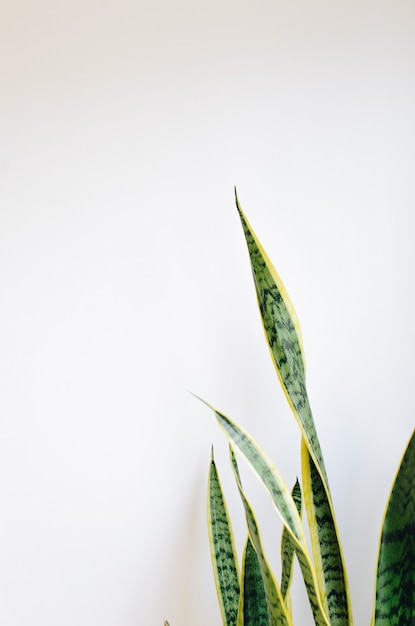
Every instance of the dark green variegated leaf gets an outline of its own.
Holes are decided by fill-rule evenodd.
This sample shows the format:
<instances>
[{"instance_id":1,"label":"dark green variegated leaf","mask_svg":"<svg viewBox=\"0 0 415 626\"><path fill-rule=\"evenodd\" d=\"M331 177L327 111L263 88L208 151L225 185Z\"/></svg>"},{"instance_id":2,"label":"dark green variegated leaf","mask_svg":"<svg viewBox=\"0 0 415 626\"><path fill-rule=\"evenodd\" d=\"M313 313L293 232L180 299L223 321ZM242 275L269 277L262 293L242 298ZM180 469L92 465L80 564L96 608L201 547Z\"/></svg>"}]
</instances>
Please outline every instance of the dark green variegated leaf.
<instances>
[{"instance_id":1,"label":"dark green variegated leaf","mask_svg":"<svg viewBox=\"0 0 415 626\"><path fill-rule=\"evenodd\" d=\"M291 620L281 595L280 590L270 567L264 553L260 534L256 520L250 504L245 495L241 485L237 463L232 450L231 451L231 462L239 492L244 506L249 537L256 554L264 591L268 616L268 620L269 626L292 626ZM241 613L238 619L241 620Z\"/></svg>"},{"instance_id":2,"label":"dark green variegated leaf","mask_svg":"<svg viewBox=\"0 0 415 626\"><path fill-rule=\"evenodd\" d=\"M291 585L293 573L293 565L294 561L295 545L290 534L284 525L281 541L281 561L282 565L281 582L281 591L283 598L287 603L286 599L289 597L289 589ZM301 488L298 479L297 479L292 491L291 494L299 514L301 517L302 505L302 499Z\"/></svg>"},{"instance_id":3,"label":"dark green variegated leaf","mask_svg":"<svg viewBox=\"0 0 415 626\"><path fill-rule=\"evenodd\" d=\"M374 621L374 626L413 626L415 622L415 431L414 431L405 452L392 489L385 513L381 535L377 570Z\"/></svg>"},{"instance_id":4,"label":"dark green variegated leaf","mask_svg":"<svg viewBox=\"0 0 415 626\"><path fill-rule=\"evenodd\" d=\"M329 615L332 626L350 624L350 617L347 593L347 579L340 547L336 525L331 508L328 502L322 479L307 448L303 437L302 442L302 468L304 499L309 525L312 548L319 586L323 591L323 603Z\"/></svg>"},{"instance_id":5,"label":"dark green variegated leaf","mask_svg":"<svg viewBox=\"0 0 415 626\"><path fill-rule=\"evenodd\" d=\"M305 381L305 365L300 327L296 313L283 283L250 225L240 206L236 195L236 203L248 248L259 308L266 337L274 364L284 392L303 433L310 451L327 485L328 483L322 454L310 407Z\"/></svg>"},{"instance_id":6,"label":"dark green variegated leaf","mask_svg":"<svg viewBox=\"0 0 415 626\"><path fill-rule=\"evenodd\" d=\"M327 575L318 575L319 591L324 603L326 598L333 598L330 614L333 626L347 626L352 623L351 610L345 565L336 526L335 519L323 457L313 418L306 388L304 353L299 322L287 292L280 278L242 211L236 196L236 202L248 248L259 307L265 334L279 379L289 404L300 427L310 458L309 462L303 454L303 474L309 472L312 465L317 471L321 480L308 481L310 489L322 486L324 491L319 491L318 498L330 513L322 538L330 537L330 554L335 541L336 545L335 551L338 557L335 576ZM319 536L316 526L316 517L314 507L309 511L307 506L314 501L312 496L306 500L307 516L309 523L313 526L310 530L314 537ZM321 548L314 542L313 552L318 562L322 563ZM335 597L340 599L340 609L334 609Z\"/></svg>"},{"instance_id":7,"label":"dark green variegated leaf","mask_svg":"<svg viewBox=\"0 0 415 626\"><path fill-rule=\"evenodd\" d=\"M237 620L240 588L239 583L239 575L237 557L232 529L228 511L224 497L212 451L208 484L208 528L212 562L217 594L224 626L236 626Z\"/></svg>"},{"instance_id":8,"label":"dark green variegated leaf","mask_svg":"<svg viewBox=\"0 0 415 626\"><path fill-rule=\"evenodd\" d=\"M241 590L239 607L238 626L269 626L267 602L259 561L257 554L248 536L243 556L242 569Z\"/></svg>"}]
</instances>

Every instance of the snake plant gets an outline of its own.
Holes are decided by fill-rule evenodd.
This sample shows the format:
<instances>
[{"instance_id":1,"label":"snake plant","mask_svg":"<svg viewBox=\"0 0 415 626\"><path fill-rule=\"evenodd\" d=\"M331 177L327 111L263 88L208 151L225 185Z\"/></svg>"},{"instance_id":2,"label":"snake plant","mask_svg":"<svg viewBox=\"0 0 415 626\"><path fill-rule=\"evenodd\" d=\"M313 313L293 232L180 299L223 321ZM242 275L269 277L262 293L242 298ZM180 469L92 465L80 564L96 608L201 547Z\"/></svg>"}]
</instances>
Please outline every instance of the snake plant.
<instances>
[{"instance_id":1,"label":"snake plant","mask_svg":"<svg viewBox=\"0 0 415 626\"><path fill-rule=\"evenodd\" d=\"M347 574L324 461L307 393L304 354L300 326L286 289L242 211L235 193L237 207L248 249L259 308L272 360L287 400L301 432L301 479L290 489L267 454L249 433L220 411L213 409L218 423L229 441L231 466L246 518L247 536L240 566L233 536L232 526L213 453L210 462L208 485L208 529L214 575L223 626L291 626L293 622L290 592L294 559L298 559L314 622L318 626L351 626L353 622ZM380 536L372 626L407 626L415 624L415 437L413 432L400 464L387 505ZM237 464L236 453L245 459L268 493L283 524L281 543L281 577L278 581L266 557L256 517L244 491ZM302 517L303 507L308 525L311 549L309 549Z\"/></svg>"}]
</instances>

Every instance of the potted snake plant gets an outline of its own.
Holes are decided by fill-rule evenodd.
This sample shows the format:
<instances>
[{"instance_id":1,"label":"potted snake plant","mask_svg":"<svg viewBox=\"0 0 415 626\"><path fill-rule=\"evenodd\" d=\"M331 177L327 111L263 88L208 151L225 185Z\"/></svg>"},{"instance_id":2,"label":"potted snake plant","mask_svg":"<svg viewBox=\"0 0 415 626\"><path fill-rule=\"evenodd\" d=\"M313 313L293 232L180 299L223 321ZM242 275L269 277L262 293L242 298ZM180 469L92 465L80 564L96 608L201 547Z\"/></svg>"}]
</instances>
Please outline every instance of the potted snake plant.
<instances>
[{"instance_id":1,"label":"potted snake plant","mask_svg":"<svg viewBox=\"0 0 415 626\"><path fill-rule=\"evenodd\" d=\"M273 363L287 400L301 432L301 477L290 490L266 453L249 433L223 413L210 407L229 442L231 466L246 517L247 535L240 566L229 514L212 450L208 483L208 529L214 576L223 626L291 626L293 622L290 592L294 560L298 559L310 606L310 617L317 626L351 626L353 622L346 568L322 452L316 430L307 393L303 346L299 322L284 285L241 209L236 193L236 204L248 248L261 318ZM379 544L372 626L415 626L415 437L413 431L394 480L384 515ZM265 554L255 514L243 488L238 468L236 454L244 458L270 496L283 525L281 544L281 576L278 582ZM303 508L308 525L311 547L309 551L302 515Z\"/></svg>"}]
</instances>

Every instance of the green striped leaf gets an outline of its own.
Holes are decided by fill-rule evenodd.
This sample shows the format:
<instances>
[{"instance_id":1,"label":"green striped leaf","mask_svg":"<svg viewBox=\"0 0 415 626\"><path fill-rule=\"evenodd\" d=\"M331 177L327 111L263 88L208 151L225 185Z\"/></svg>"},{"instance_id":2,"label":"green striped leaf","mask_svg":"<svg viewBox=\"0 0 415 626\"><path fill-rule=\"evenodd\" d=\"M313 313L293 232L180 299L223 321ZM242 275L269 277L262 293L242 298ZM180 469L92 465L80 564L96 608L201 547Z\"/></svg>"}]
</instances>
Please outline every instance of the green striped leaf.
<instances>
[{"instance_id":1,"label":"green striped leaf","mask_svg":"<svg viewBox=\"0 0 415 626\"><path fill-rule=\"evenodd\" d=\"M258 444L248 433L229 418L215 410L216 419L231 443L235 445L243 455L245 459L257 475L270 495L274 505L293 540L300 565L315 623L319 626L330 624L326 616L317 591L317 582L315 574L310 558L300 517L289 490L277 470L268 457ZM255 544L251 535L255 548Z\"/></svg>"},{"instance_id":2,"label":"green striped leaf","mask_svg":"<svg viewBox=\"0 0 415 626\"><path fill-rule=\"evenodd\" d=\"M271 356L283 389L306 440L309 449L327 485L328 483L322 454L310 407L305 381L305 366L301 333L299 322L293 306L281 279L272 264L241 209L236 195L236 203L248 248L259 307L266 338L270 349Z\"/></svg>"},{"instance_id":3,"label":"green striped leaf","mask_svg":"<svg viewBox=\"0 0 415 626\"><path fill-rule=\"evenodd\" d=\"M303 466L303 476L310 473L310 467L314 467L320 478L314 476L308 480L309 490L318 489L318 502L329 512L323 532L317 527L317 520L314 498L311 494L305 501L310 531L315 540L313 544L313 552L318 565L318 580L319 592L332 621L332 626L349 626L352 622L351 609L346 571L340 541L337 530L324 461L313 418L306 388L304 353L300 327L297 316L284 285L242 211L236 195L236 202L248 248L259 307L266 338L277 373L288 402L298 423L310 457L309 462L306 455L302 455ZM328 563L326 556L330 556L330 564L336 568L335 573L323 570L322 566ZM330 542L330 554L326 555L324 546L319 545L319 541L326 541L329 536Z\"/></svg>"},{"instance_id":4,"label":"green striped leaf","mask_svg":"<svg viewBox=\"0 0 415 626\"><path fill-rule=\"evenodd\" d=\"M302 437L302 471L305 507L308 519L313 554L319 586L323 591L322 599L332 625L346 625L350 623L350 619L347 591L347 579L342 557L335 520L325 492L324 484L304 441Z\"/></svg>"},{"instance_id":5,"label":"green striped leaf","mask_svg":"<svg viewBox=\"0 0 415 626\"><path fill-rule=\"evenodd\" d=\"M231 462L235 478L245 511L247 525L250 540L257 556L258 564L263 585L267 609L269 626L292 626L291 620L281 595L280 590L263 551L262 542L258 526L252 508L245 495L240 481L239 472L235 456L231 448Z\"/></svg>"},{"instance_id":6,"label":"green striped leaf","mask_svg":"<svg viewBox=\"0 0 415 626\"><path fill-rule=\"evenodd\" d=\"M295 546L289 532L284 525L281 541L281 561L282 565L281 582L281 591L284 601L289 603L289 591L292 581ZM300 516L302 511L302 499L301 488L298 479L297 479L291 493L295 505Z\"/></svg>"},{"instance_id":7,"label":"green striped leaf","mask_svg":"<svg viewBox=\"0 0 415 626\"><path fill-rule=\"evenodd\" d=\"M208 483L208 527L210 548L217 594L224 626L236 626L237 622L239 597L240 592L238 562L233 533L227 506L225 501L212 450Z\"/></svg>"},{"instance_id":8,"label":"green striped leaf","mask_svg":"<svg viewBox=\"0 0 415 626\"><path fill-rule=\"evenodd\" d=\"M374 620L374 626L413 626L415 622L415 430L407 447L394 482L385 513L381 535L377 569Z\"/></svg>"},{"instance_id":9,"label":"green striped leaf","mask_svg":"<svg viewBox=\"0 0 415 626\"><path fill-rule=\"evenodd\" d=\"M238 626L269 626L267 602L260 566L257 554L248 536L243 555L242 568L241 589L238 620Z\"/></svg>"}]
</instances>

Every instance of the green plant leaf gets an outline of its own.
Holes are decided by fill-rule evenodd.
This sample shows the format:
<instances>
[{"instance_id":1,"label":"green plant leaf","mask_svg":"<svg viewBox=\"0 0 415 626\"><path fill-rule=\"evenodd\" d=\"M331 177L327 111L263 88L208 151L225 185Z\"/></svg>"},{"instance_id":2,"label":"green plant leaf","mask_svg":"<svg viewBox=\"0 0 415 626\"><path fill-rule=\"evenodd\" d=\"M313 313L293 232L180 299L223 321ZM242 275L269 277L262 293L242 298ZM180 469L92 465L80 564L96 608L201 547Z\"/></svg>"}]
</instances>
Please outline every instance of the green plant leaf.
<instances>
[{"instance_id":1,"label":"green plant leaf","mask_svg":"<svg viewBox=\"0 0 415 626\"><path fill-rule=\"evenodd\" d=\"M263 550L261 538L258 526L252 508L245 495L241 484L237 462L232 449L231 450L231 462L235 478L245 511L247 525L250 540L255 551L264 591L267 609L269 626L292 626L291 619L281 595L281 592L266 558Z\"/></svg>"},{"instance_id":2,"label":"green plant leaf","mask_svg":"<svg viewBox=\"0 0 415 626\"><path fill-rule=\"evenodd\" d=\"M384 517L380 541L376 581L376 591L374 617L374 626L412 626L415 622L415 431L414 431L404 454L392 488Z\"/></svg>"},{"instance_id":3,"label":"green plant leaf","mask_svg":"<svg viewBox=\"0 0 415 626\"><path fill-rule=\"evenodd\" d=\"M326 616L317 591L317 582L315 574L310 558L300 517L289 490L271 461L257 443L248 433L229 418L214 409L217 420L230 442L235 445L243 455L245 459L258 476L270 495L274 505L293 539L306 588L315 623L319 626L327 626L329 622ZM252 535L251 538L256 549Z\"/></svg>"},{"instance_id":4,"label":"green plant leaf","mask_svg":"<svg viewBox=\"0 0 415 626\"><path fill-rule=\"evenodd\" d=\"M330 623L334 626L346 626L351 623L347 591L347 579L335 521L327 496L321 476L317 469L305 443L302 437L302 474L305 506L309 525L312 548L319 586L322 591L322 600L330 618Z\"/></svg>"},{"instance_id":5,"label":"green plant leaf","mask_svg":"<svg viewBox=\"0 0 415 626\"><path fill-rule=\"evenodd\" d=\"M265 334L275 368L285 394L304 436L311 454L326 484L328 485L327 477L320 445L311 411L305 383L305 365L302 339L300 327L296 313L283 283L250 225L240 206L236 195L236 203L248 248L257 298Z\"/></svg>"},{"instance_id":6,"label":"green plant leaf","mask_svg":"<svg viewBox=\"0 0 415 626\"><path fill-rule=\"evenodd\" d=\"M288 531L285 526L283 528L281 542L281 561L282 565L281 582L281 591L284 601L289 603L289 590L292 582L295 545ZM301 518L302 506L302 498L301 489L298 478L292 490L291 495L296 506L298 512Z\"/></svg>"},{"instance_id":7,"label":"green plant leaf","mask_svg":"<svg viewBox=\"0 0 415 626\"><path fill-rule=\"evenodd\" d=\"M339 537L322 453L313 418L306 388L304 352L299 322L293 306L283 283L241 209L235 192L237 206L248 248L256 292L263 325L271 356L284 392L302 433L302 437L311 459L307 460L307 455L302 454L303 476L308 476L309 497L304 500L311 534L314 538L313 553L317 563L319 593L328 612L333 626L348 626L352 623L351 608L346 570ZM324 529L320 529L317 523L317 502L320 510L329 511ZM327 564L335 568L335 572L322 567ZM319 476L314 473L310 476L311 468L315 468ZM330 542L327 551L324 543L328 538ZM314 496L313 489L317 490Z\"/></svg>"},{"instance_id":8,"label":"green plant leaf","mask_svg":"<svg viewBox=\"0 0 415 626\"><path fill-rule=\"evenodd\" d=\"M238 626L269 626L267 602L260 566L257 554L248 536L243 555L242 568L241 589L238 620Z\"/></svg>"},{"instance_id":9,"label":"green plant leaf","mask_svg":"<svg viewBox=\"0 0 415 626\"><path fill-rule=\"evenodd\" d=\"M208 484L208 527L210 548L217 594L224 626L236 626L238 613L238 607L240 590L238 562L231 522L212 451L212 455L210 464Z\"/></svg>"}]
</instances>

